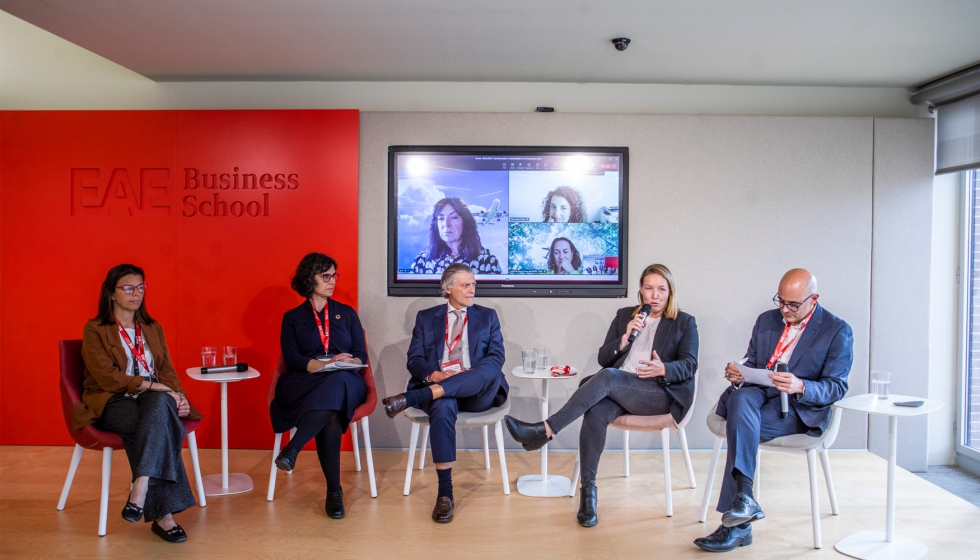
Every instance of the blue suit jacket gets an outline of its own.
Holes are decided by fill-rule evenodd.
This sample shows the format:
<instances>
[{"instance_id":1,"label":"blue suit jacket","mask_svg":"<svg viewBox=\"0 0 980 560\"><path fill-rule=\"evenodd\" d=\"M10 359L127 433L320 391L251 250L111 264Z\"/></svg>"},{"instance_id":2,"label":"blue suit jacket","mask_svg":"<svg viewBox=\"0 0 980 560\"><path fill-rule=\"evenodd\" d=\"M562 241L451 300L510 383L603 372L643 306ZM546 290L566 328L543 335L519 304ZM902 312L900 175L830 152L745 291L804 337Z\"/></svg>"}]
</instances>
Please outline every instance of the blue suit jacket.
<instances>
[{"instance_id":1,"label":"blue suit jacket","mask_svg":"<svg viewBox=\"0 0 980 560\"><path fill-rule=\"evenodd\" d=\"M407 367L412 377L409 384L409 390L424 386L424 379L435 371L440 371L445 343L447 304L442 304L418 312L407 356ZM509 387L502 370L505 359L505 355L499 322L495 310L477 305L473 305L467 308L467 338L472 370L487 368L501 376L501 388L505 396Z\"/></svg>"},{"instance_id":2,"label":"blue suit jacket","mask_svg":"<svg viewBox=\"0 0 980 560\"><path fill-rule=\"evenodd\" d=\"M843 398L848 389L848 376L853 360L853 335L849 324L817 305L815 311L795 348L787 365L788 371L802 380L805 386L804 395L793 395L789 402L797 411L802 421L809 427L824 431L830 419L830 405ZM746 365L755 368L765 368L776 347L785 325L778 308L761 314L756 321L746 356ZM723 417L727 416L727 398L730 388L719 401L718 412Z\"/></svg>"}]
</instances>

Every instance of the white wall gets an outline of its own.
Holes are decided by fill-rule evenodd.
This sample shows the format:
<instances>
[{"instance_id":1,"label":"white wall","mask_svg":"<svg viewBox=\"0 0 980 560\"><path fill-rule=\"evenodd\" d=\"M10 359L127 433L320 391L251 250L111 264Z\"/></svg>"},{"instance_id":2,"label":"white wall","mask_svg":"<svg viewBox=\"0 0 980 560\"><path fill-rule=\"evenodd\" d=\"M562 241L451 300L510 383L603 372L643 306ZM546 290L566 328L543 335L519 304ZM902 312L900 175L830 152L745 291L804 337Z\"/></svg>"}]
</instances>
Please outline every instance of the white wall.
<instances>
[{"instance_id":1,"label":"white wall","mask_svg":"<svg viewBox=\"0 0 980 560\"><path fill-rule=\"evenodd\" d=\"M932 262L930 300L930 353L928 397L947 403L943 408L930 414L928 418L928 465L952 465L955 461L956 388L958 377L956 354L958 343L958 288L957 271L959 264L959 256L961 219L961 199L963 178L961 173L940 175L933 180L932 247Z\"/></svg>"}]
</instances>

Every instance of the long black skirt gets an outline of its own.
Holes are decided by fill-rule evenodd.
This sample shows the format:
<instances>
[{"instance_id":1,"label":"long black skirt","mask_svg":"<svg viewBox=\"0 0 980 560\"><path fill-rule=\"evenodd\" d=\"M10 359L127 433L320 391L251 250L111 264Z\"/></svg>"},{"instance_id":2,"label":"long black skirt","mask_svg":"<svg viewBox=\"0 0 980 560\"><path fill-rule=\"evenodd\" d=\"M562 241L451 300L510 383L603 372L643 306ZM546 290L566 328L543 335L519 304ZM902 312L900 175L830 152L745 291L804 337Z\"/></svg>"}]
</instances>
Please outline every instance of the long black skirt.
<instances>
[{"instance_id":1,"label":"long black skirt","mask_svg":"<svg viewBox=\"0 0 980 560\"><path fill-rule=\"evenodd\" d=\"M148 486L144 507L144 521L149 522L158 519L169 513L177 513L194 506L196 502L189 484L181 454L186 431L177 414L176 401L167 392L145 391L134 398L119 394L114 395L107 403L102 415L96 422L96 428L120 434L131 468L133 479L143 476L149 477Z\"/></svg>"},{"instance_id":2,"label":"long black skirt","mask_svg":"<svg viewBox=\"0 0 980 560\"><path fill-rule=\"evenodd\" d=\"M307 411L338 411L344 416L343 431L346 431L355 409L366 401L367 388L358 370L338 370L330 372L322 373L288 372L281 375L278 379L275 398L270 405L270 413L273 429L278 433L286 432L296 426L301 416Z\"/></svg>"}]
</instances>

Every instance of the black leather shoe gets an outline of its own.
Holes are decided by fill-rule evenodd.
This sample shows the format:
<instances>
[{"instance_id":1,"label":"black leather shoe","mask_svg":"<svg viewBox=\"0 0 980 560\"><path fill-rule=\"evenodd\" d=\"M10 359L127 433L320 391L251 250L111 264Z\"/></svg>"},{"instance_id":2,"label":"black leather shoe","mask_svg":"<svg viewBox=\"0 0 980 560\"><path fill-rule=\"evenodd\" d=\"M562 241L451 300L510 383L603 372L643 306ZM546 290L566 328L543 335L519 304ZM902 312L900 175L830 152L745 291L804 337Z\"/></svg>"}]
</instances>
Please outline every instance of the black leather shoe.
<instances>
[{"instance_id":1,"label":"black leather shoe","mask_svg":"<svg viewBox=\"0 0 980 560\"><path fill-rule=\"evenodd\" d=\"M135 503L126 501L127 503L122 511L122 518L131 523L141 521L144 509L135 505Z\"/></svg>"},{"instance_id":2,"label":"black leather shoe","mask_svg":"<svg viewBox=\"0 0 980 560\"><path fill-rule=\"evenodd\" d=\"M735 527L727 527L721 524L712 534L694 540L694 544L706 551L713 552L726 552L731 551L738 547L752 545L752 535L751 526L746 523Z\"/></svg>"},{"instance_id":3,"label":"black leather shoe","mask_svg":"<svg viewBox=\"0 0 980 560\"><path fill-rule=\"evenodd\" d=\"M584 527L592 527L596 525L598 521L596 510L597 510L597 490L595 486L588 487L582 486L580 492L581 496L580 501L580 507L577 514L577 520L580 525Z\"/></svg>"},{"instance_id":4,"label":"black leather shoe","mask_svg":"<svg viewBox=\"0 0 980 560\"><path fill-rule=\"evenodd\" d=\"M765 516L757 502L751 497L743 493L736 493L729 510L722 515L722 524L727 527L732 527L764 518Z\"/></svg>"},{"instance_id":5,"label":"black leather shoe","mask_svg":"<svg viewBox=\"0 0 980 560\"><path fill-rule=\"evenodd\" d=\"M288 471L294 470L295 462L299 451L293 451L291 447L287 446L280 451L275 461L276 466L281 470Z\"/></svg>"},{"instance_id":6,"label":"black leather shoe","mask_svg":"<svg viewBox=\"0 0 980 560\"><path fill-rule=\"evenodd\" d=\"M508 430L514 439L522 444L523 448L527 451L533 451L539 449L549 442L550 438L546 434L545 422L530 423L524 422L507 415L504 420Z\"/></svg>"},{"instance_id":7,"label":"black leather shoe","mask_svg":"<svg viewBox=\"0 0 980 560\"><path fill-rule=\"evenodd\" d=\"M454 516L454 503L451 498L444 496L438 497L432 513L432 519L438 523L448 523L452 521Z\"/></svg>"},{"instance_id":8,"label":"black leather shoe","mask_svg":"<svg viewBox=\"0 0 980 560\"><path fill-rule=\"evenodd\" d=\"M383 406L388 417L393 419L407 407L407 401L403 393L402 394L389 397L385 397L382 401Z\"/></svg>"},{"instance_id":9,"label":"black leather shoe","mask_svg":"<svg viewBox=\"0 0 980 560\"><path fill-rule=\"evenodd\" d=\"M152 532L156 534L166 541L172 543L184 542L188 539L183 529L178 525L169 530L165 530L154 521L151 526Z\"/></svg>"},{"instance_id":10,"label":"black leather shoe","mask_svg":"<svg viewBox=\"0 0 980 560\"><path fill-rule=\"evenodd\" d=\"M331 491L327 493L325 509L327 516L333 519L340 519L345 517L344 496L342 489L338 491Z\"/></svg>"}]
</instances>

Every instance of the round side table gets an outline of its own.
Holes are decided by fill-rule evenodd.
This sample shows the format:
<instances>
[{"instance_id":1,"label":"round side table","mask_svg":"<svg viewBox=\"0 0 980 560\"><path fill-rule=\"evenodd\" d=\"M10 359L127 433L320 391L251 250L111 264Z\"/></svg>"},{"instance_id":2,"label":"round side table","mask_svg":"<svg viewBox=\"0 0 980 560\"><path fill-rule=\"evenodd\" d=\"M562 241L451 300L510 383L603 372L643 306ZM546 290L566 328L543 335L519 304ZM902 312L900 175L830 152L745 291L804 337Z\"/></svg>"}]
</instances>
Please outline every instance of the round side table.
<instances>
[{"instance_id":1,"label":"round side table","mask_svg":"<svg viewBox=\"0 0 980 560\"><path fill-rule=\"evenodd\" d=\"M891 394L888 399L880 399L870 393L846 398L836 403L839 408L889 417L889 444L887 474L886 531L864 530L850 535L835 544L835 549L840 553L864 560L913 560L926 552L927 546L921 542L910 538L895 536L894 531L895 505L895 472L897 452L897 430L899 418L927 414L942 407L943 403L938 400ZM896 406L892 403L904 401L924 401L924 405L914 408Z\"/></svg>"},{"instance_id":2,"label":"round side table","mask_svg":"<svg viewBox=\"0 0 980 560\"><path fill-rule=\"evenodd\" d=\"M523 495L534 497L561 497L568 496L571 482L567 477L548 474L548 463L547 458L548 444L541 447L541 475L525 475L518 478L517 487L519 492ZM534 373L523 373L523 366L517 366L512 371L513 375L520 378L542 380L541 412L543 421L549 417L549 382L553 381L578 378L578 369L570 368L572 376L552 377L549 369L536 369Z\"/></svg>"},{"instance_id":3,"label":"round side table","mask_svg":"<svg viewBox=\"0 0 980 560\"><path fill-rule=\"evenodd\" d=\"M244 473L228 473L228 421L227 388L228 383L260 377L260 372L250 367L246 372L213 373L201 374L201 367L193 367L186 370L187 375L193 380L221 383L221 446L222 470L221 474L207 475L202 477L205 496L217 496L244 493L253 490L253 483L250 477Z\"/></svg>"}]
</instances>

